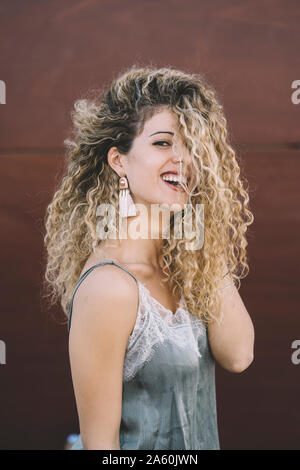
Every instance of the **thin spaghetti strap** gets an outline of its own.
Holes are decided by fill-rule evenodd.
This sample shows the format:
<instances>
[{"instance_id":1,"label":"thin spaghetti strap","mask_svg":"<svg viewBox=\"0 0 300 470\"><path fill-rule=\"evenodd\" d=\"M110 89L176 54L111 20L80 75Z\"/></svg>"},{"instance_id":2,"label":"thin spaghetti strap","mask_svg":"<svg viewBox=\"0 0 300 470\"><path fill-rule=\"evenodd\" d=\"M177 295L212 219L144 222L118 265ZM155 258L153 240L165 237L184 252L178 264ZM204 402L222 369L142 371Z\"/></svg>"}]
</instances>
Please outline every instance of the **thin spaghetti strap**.
<instances>
[{"instance_id":1,"label":"thin spaghetti strap","mask_svg":"<svg viewBox=\"0 0 300 470\"><path fill-rule=\"evenodd\" d=\"M88 270L84 272L77 282L74 289L69 305L68 312L68 331L70 331L71 319L72 314L73 300L76 292L78 288L81 283L87 276L92 270L98 266L108 264L114 264L118 266L132 276L138 284L138 281L133 274L117 262L112 260L106 260L98 263L90 267Z\"/></svg>"}]
</instances>

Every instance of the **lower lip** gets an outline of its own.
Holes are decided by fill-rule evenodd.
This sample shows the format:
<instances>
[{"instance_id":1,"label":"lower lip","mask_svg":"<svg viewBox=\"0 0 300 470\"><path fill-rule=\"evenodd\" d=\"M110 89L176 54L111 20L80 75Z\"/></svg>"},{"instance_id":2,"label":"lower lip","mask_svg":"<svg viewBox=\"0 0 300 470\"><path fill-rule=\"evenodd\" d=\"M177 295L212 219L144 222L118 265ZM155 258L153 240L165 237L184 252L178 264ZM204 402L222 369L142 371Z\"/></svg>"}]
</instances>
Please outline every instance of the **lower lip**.
<instances>
[{"instance_id":1,"label":"lower lip","mask_svg":"<svg viewBox=\"0 0 300 470\"><path fill-rule=\"evenodd\" d=\"M163 182L169 187L173 190L182 192L186 192L185 191L182 187L178 186L175 186L168 182L162 179Z\"/></svg>"}]
</instances>

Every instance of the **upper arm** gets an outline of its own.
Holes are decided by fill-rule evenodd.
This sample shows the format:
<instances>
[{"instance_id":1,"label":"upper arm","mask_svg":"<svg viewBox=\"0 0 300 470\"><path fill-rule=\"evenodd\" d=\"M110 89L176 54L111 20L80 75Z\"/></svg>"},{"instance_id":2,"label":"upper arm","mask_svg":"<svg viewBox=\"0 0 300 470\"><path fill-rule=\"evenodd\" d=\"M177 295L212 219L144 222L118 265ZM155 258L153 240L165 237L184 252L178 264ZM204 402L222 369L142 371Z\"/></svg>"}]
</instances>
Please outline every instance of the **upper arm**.
<instances>
[{"instance_id":1,"label":"upper arm","mask_svg":"<svg viewBox=\"0 0 300 470\"><path fill-rule=\"evenodd\" d=\"M80 285L74 297L72 320L69 337L69 353L72 377L80 425L80 431L84 448L101 449L110 449L114 446L119 446L119 431L121 419L122 403L122 383L124 358L129 337L135 323L138 307L138 298L136 281L117 267L105 265L98 269L94 269Z\"/></svg>"},{"instance_id":2,"label":"upper arm","mask_svg":"<svg viewBox=\"0 0 300 470\"><path fill-rule=\"evenodd\" d=\"M250 365L253 360L254 336L254 329L253 324L239 293L235 286L231 286L227 289L224 289L221 294L221 310L223 314L223 318L220 324L215 321L211 322L208 326L208 334L211 351L216 361L225 369L232 372L242 372ZM227 283L223 282L224 286Z\"/></svg>"}]
</instances>

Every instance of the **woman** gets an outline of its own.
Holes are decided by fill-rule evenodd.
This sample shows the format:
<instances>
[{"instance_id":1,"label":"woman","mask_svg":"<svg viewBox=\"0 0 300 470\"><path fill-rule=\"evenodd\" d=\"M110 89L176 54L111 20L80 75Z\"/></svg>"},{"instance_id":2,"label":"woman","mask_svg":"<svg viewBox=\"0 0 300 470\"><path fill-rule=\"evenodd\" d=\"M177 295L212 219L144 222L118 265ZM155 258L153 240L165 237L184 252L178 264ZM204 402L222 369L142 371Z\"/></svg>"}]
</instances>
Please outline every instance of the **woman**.
<instances>
[{"instance_id":1,"label":"woman","mask_svg":"<svg viewBox=\"0 0 300 470\"><path fill-rule=\"evenodd\" d=\"M59 298L68 318L70 363L80 425L80 437L71 449L219 449L215 389L215 361L230 372L242 372L253 360L254 332L252 322L235 285L248 273L245 232L254 219L247 206L249 198L240 178L240 170L234 151L227 141L226 122L215 92L201 76L168 68L132 67L114 80L100 98L76 101L73 116L75 130L74 139L67 142L69 150L66 173L47 211L45 240L48 256L45 278L53 302ZM153 208L159 208L162 215L158 217ZM199 224L199 207L204 210Z\"/></svg>"}]
</instances>

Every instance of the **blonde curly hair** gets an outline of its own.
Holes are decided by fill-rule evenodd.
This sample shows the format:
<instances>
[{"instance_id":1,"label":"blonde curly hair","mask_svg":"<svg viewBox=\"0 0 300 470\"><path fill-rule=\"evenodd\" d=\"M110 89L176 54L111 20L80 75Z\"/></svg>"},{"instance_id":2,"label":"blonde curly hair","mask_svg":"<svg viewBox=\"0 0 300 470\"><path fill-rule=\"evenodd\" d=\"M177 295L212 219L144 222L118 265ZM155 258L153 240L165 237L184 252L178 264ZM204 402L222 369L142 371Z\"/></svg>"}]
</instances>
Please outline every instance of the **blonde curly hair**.
<instances>
[{"instance_id":1,"label":"blonde curly hair","mask_svg":"<svg viewBox=\"0 0 300 470\"><path fill-rule=\"evenodd\" d=\"M67 148L65 173L46 211L45 222L46 233L44 239L47 255L44 283L45 297L49 298L51 306L59 300L66 318L73 289L87 259L99 242L96 231L97 221L97 208L100 203L112 203L117 212L119 177L107 162L107 153L112 146L116 146L120 153L125 154L130 151L134 138L140 134L146 121L163 108L167 107L178 116L178 127L183 140L191 155L193 168L191 183L196 192L188 192L188 202L194 209L197 204L204 204L204 218L205 236L201 250L186 250L185 243L190 241L183 236L180 240L174 238L174 223L169 238L163 239L159 262L174 292L183 294L189 311L200 318L206 324L221 317L219 285L225 271L229 271L231 279L240 286L240 279L247 276L249 269L246 250L247 243L245 235L248 225L253 223L254 217L248 206L249 202L248 189L242 181L236 153L228 142L225 116L215 91L201 75L168 68L141 67L133 66L114 79L108 88L98 91L96 95L75 102L72 114L74 126L72 137L65 141Z\"/></svg>"}]
</instances>

